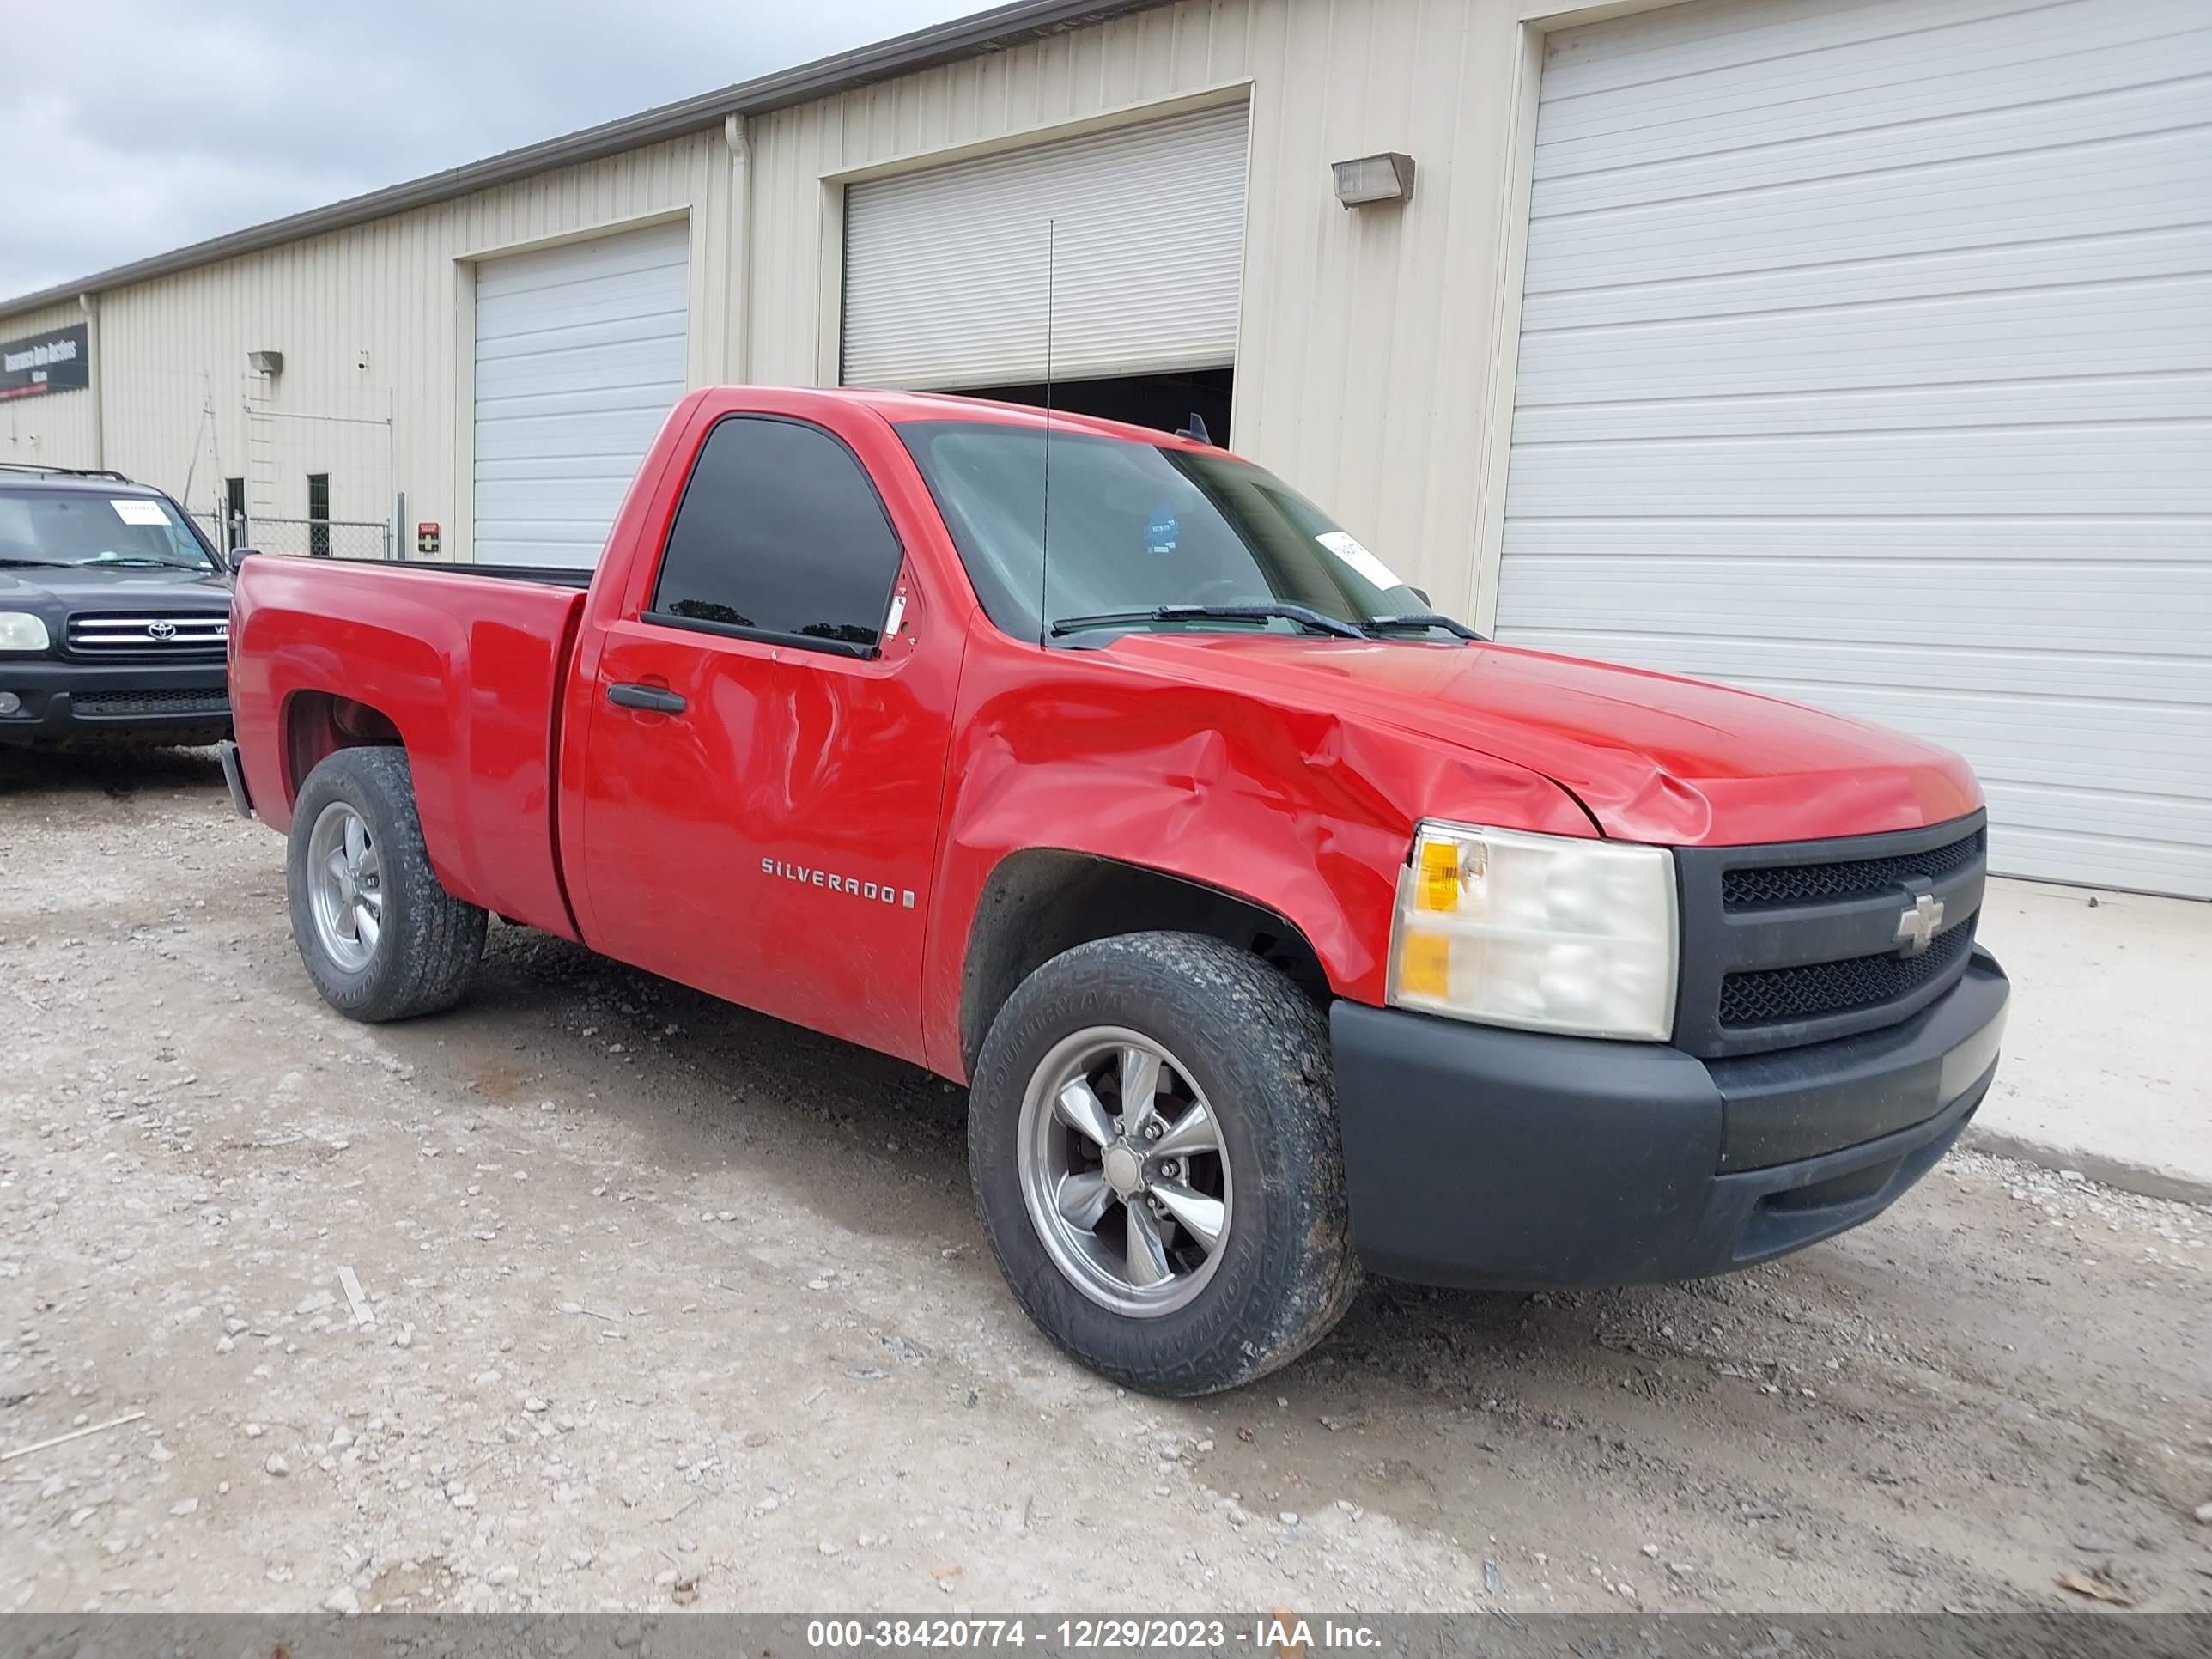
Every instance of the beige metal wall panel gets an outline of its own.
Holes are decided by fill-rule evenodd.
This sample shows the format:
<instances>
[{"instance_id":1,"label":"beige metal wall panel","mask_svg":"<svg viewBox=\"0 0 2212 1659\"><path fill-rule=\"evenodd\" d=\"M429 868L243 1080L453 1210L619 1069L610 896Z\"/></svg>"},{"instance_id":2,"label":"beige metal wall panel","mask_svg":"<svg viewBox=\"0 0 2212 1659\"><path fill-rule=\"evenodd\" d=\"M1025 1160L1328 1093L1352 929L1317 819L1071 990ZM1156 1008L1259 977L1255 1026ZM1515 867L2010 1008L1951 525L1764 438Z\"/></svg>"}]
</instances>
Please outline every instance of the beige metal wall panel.
<instances>
[{"instance_id":1,"label":"beige metal wall panel","mask_svg":"<svg viewBox=\"0 0 2212 1659\"><path fill-rule=\"evenodd\" d=\"M216 510L226 476L247 478L252 510L264 520L304 518L309 473L329 473L333 519L385 522L396 489L406 492L406 534L420 521L441 525L443 558L469 557L469 327L474 258L659 218L688 222L695 245L728 234L727 153L719 131L693 136L102 295L96 356L105 406L106 463L182 495L196 513ZM695 386L720 377L727 266L721 258L694 258L690 273L689 378ZM248 352L282 351L283 373L267 380L249 372ZM339 554L369 551L365 538L333 536ZM0 319L5 338L24 319ZM290 550L274 526L270 544Z\"/></svg>"},{"instance_id":2,"label":"beige metal wall panel","mask_svg":"<svg viewBox=\"0 0 2212 1659\"><path fill-rule=\"evenodd\" d=\"M1249 103L1250 149L1237 319L1234 444L1310 494L1445 607L1475 611L1492 374L1512 262L1504 238L1516 165L1510 125L1522 63L1517 0L1185 0L750 118L750 162L739 171L719 128L114 290L100 298L106 460L214 508L225 476L249 477L258 513L302 516L309 471L330 471L335 517L383 520L394 488L406 492L407 522L439 521L445 557L467 557L472 492L471 261L581 233L681 216L690 227L689 379L829 385L838 376L843 191L848 182L1225 103ZM1419 177L1410 204L1346 210L1334 199L1329 162L1393 149L1414 156ZM250 349L282 350L284 373L269 384L246 374ZM343 416L348 422L248 417L249 394L276 416Z\"/></svg>"},{"instance_id":3,"label":"beige metal wall panel","mask_svg":"<svg viewBox=\"0 0 2212 1659\"><path fill-rule=\"evenodd\" d=\"M1250 100L1249 178L1239 315L1233 446L1285 474L1448 608L1472 608L1487 360L1498 299L1512 88L1518 66L1517 8L1508 0L1191 0L754 118L752 265L749 315L757 380L833 384L838 364L842 188L847 182L1159 115L1213 98ZM1395 149L1414 155L1418 183L1410 204L1347 211L1334 199L1330 161Z\"/></svg>"},{"instance_id":4,"label":"beige metal wall panel","mask_svg":"<svg viewBox=\"0 0 2212 1659\"><path fill-rule=\"evenodd\" d=\"M87 387L0 402L0 461L88 467L95 464L97 451L94 432L97 398L94 389ZM89 324L94 332L92 356L94 374L99 372L102 354L96 333L98 325L76 303L72 302L20 313L0 319L0 343L17 340L82 324Z\"/></svg>"}]
</instances>

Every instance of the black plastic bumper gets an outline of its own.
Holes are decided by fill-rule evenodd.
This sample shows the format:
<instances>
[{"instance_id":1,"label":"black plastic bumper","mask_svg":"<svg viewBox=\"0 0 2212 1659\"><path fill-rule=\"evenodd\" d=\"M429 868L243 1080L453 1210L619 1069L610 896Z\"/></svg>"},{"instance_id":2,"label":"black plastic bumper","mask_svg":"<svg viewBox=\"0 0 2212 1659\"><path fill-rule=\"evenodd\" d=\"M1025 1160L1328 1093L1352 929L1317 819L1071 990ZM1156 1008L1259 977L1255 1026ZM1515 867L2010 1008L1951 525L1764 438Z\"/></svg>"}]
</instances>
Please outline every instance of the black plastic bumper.
<instances>
[{"instance_id":1,"label":"black plastic bumper","mask_svg":"<svg viewBox=\"0 0 2212 1659\"><path fill-rule=\"evenodd\" d=\"M20 704L15 713L0 715L0 745L27 746L103 741L159 741L181 734L219 733L229 726L226 666L222 663L142 666L48 659L0 659L0 692L14 692Z\"/></svg>"},{"instance_id":2,"label":"black plastic bumper","mask_svg":"<svg viewBox=\"0 0 2212 1659\"><path fill-rule=\"evenodd\" d=\"M1336 1087L1353 1232L1364 1261L1376 1272L1431 1284L1522 1289L1609 1285L1703 1276L1753 1265L1826 1238L1876 1216L1940 1160L1980 1103L1993 1075L2010 988L1996 961L1978 947L1959 986L1912 1018L1882 1031L1760 1055L1705 1062L1671 1046L1607 1042L1515 1031L1339 1001L1331 1012Z\"/></svg>"}]
</instances>

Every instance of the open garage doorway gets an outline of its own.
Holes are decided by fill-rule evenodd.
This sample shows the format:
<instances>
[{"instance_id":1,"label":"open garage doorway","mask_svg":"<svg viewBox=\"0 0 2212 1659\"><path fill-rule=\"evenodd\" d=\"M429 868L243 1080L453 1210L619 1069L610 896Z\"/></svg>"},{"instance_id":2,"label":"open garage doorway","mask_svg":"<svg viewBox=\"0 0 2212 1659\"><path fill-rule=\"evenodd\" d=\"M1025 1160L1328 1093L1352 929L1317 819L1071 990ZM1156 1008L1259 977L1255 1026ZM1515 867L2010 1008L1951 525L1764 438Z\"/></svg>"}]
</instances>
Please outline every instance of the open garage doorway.
<instances>
[{"instance_id":1,"label":"open garage doorway","mask_svg":"<svg viewBox=\"0 0 2212 1659\"><path fill-rule=\"evenodd\" d=\"M1056 411L1120 421L1169 432L1182 430L1196 414L1212 442L1225 447L1230 443L1234 369L1226 367L1167 374L1133 375L1058 381L1051 387L1051 405ZM1046 386L1039 382L959 388L957 394L1041 407L1046 404Z\"/></svg>"}]
</instances>

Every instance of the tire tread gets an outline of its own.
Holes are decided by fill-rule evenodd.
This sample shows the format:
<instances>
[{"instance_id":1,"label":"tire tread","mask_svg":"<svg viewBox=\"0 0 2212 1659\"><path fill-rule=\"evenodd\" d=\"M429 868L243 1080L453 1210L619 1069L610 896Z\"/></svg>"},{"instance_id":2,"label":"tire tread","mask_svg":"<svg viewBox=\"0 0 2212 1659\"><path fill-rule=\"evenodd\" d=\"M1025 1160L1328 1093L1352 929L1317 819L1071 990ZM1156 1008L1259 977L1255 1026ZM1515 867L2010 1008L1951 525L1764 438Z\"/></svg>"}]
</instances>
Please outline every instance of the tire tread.
<instances>
[{"instance_id":1,"label":"tire tread","mask_svg":"<svg viewBox=\"0 0 2212 1659\"><path fill-rule=\"evenodd\" d=\"M325 1000L343 1015L368 1023L386 1023L445 1011L465 997L484 947L488 913L445 891L431 865L415 803L410 763L403 748L378 746L344 748L324 758L309 775L296 802L288 881L295 940L311 980ZM377 833L387 906L390 951L380 951L362 975L346 975L330 963L317 940L305 899L303 860L308 825L331 800L342 799L362 811Z\"/></svg>"},{"instance_id":2,"label":"tire tread","mask_svg":"<svg viewBox=\"0 0 2212 1659\"><path fill-rule=\"evenodd\" d=\"M970 1119L970 1170L982 1228L1016 1297L1046 1334L1073 1358L1116 1382L1152 1394L1188 1398L1248 1383L1291 1362L1323 1338L1348 1310L1363 1282L1346 1209L1326 1023L1312 1004L1284 975L1251 954L1205 935L1158 933L1115 936L1075 947L1038 969L1015 993L994 1022L979 1056ZM1268 1224L1252 1279L1256 1291L1230 1317L1149 1321L1118 1316L1083 1299L1044 1254L1009 1170L1026 1073L1020 1063L1048 1030L1084 1024L1097 1012L1152 1000L1180 1008L1193 1029L1214 1034L1201 1062L1231 1076L1256 1109L1253 1128L1273 1144L1234 1166L1238 1182L1261 1181ZM1192 1308L1205 1308L1213 1286ZM1174 1341L1159 1328L1174 1322Z\"/></svg>"}]
</instances>

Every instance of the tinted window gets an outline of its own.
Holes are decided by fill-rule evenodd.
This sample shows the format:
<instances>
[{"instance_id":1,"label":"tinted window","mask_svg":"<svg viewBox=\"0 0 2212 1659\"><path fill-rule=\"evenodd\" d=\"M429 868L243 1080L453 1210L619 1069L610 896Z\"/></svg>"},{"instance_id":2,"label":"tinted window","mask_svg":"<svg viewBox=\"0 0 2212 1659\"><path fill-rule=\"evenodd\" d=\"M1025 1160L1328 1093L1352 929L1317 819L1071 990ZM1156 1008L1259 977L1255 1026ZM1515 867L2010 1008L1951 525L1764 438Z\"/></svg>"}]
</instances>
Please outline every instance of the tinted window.
<instances>
[{"instance_id":1,"label":"tinted window","mask_svg":"<svg viewBox=\"0 0 2212 1659\"><path fill-rule=\"evenodd\" d=\"M740 416L724 419L712 430L694 467L668 541L653 606L657 613L776 635L808 636L860 646L876 645L902 556L879 498L856 459L842 444L818 428L787 421Z\"/></svg>"}]
</instances>

